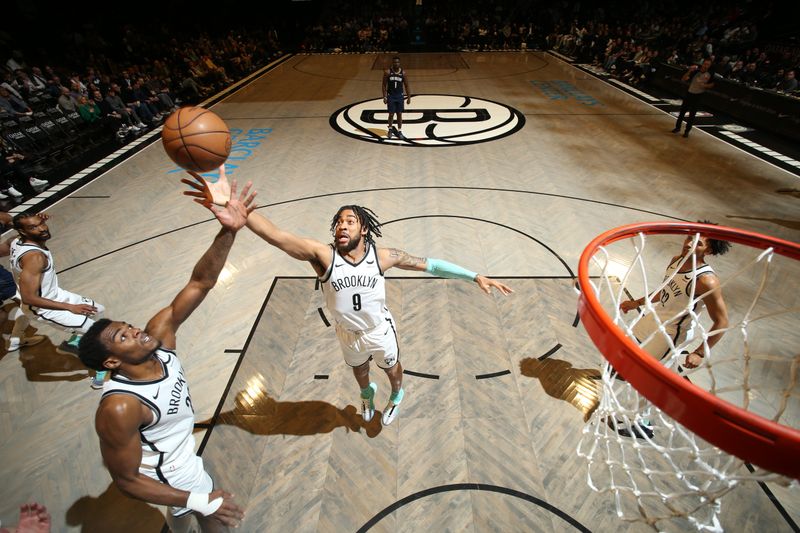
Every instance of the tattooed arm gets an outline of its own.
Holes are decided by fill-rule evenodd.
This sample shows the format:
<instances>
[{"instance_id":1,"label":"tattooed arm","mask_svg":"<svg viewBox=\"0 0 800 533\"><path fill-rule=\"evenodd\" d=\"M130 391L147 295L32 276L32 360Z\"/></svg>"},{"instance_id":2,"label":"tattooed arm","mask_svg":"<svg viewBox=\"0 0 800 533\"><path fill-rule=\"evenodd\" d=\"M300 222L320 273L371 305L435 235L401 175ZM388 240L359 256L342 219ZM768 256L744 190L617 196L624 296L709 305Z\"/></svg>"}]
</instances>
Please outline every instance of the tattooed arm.
<instances>
[{"instance_id":1,"label":"tattooed arm","mask_svg":"<svg viewBox=\"0 0 800 533\"><path fill-rule=\"evenodd\" d=\"M393 267L397 267L401 269L408 270L425 271L427 266L425 258L415 257L402 250L391 248L378 248L378 258L382 270L385 271Z\"/></svg>"}]
</instances>

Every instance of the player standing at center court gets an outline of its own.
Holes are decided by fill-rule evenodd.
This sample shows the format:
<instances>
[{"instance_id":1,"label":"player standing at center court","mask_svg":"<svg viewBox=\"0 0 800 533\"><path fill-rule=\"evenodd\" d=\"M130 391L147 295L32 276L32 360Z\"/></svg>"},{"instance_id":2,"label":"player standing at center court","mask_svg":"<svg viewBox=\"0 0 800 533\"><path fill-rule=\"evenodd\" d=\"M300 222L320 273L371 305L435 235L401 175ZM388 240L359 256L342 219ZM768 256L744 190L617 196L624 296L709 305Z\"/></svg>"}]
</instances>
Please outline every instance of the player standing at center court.
<instances>
[{"instance_id":1,"label":"player standing at center court","mask_svg":"<svg viewBox=\"0 0 800 533\"><path fill-rule=\"evenodd\" d=\"M411 99L408 79L400 63L400 58L395 56L389 69L385 70L382 83L383 100L387 105L389 115L388 119L387 138L391 138L393 132L397 138L406 139L402 132L402 114L404 110L404 97L407 104L411 104ZM393 128L393 120L395 112L397 115L397 129Z\"/></svg>"}]
</instances>

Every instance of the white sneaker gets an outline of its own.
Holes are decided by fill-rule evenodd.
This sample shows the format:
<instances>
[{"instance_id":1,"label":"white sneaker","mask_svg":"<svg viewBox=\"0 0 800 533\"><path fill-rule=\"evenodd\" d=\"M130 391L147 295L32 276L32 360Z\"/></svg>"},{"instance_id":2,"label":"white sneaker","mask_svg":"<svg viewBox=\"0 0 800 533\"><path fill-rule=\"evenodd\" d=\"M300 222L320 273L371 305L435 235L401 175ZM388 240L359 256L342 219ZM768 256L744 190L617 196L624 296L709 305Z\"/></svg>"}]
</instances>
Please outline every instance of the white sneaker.
<instances>
[{"instance_id":1,"label":"white sneaker","mask_svg":"<svg viewBox=\"0 0 800 533\"><path fill-rule=\"evenodd\" d=\"M383 426L389 426L399 413L399 406L404 396L404 391L402 388L397 394L393 393L394 398L390 397L386 407L383 412L382 419Z\"/></svg>"},{"instance_id":2,"label":"white sneaker","mask_svg":"<svg viewBox=\"0 0 800 533\"><path fill-rule=\"evenodd\" d=\"M6 192L7 192L12 196L16 198L20 198L24 195L21 193L12 186L8 188Z\"/></svg>"},{"instance_id":3,"label":"white sneaker","mask_svg":"<svg viewBox=\"0 0 800 533\"><path fill-rule=\"evenodd\" d=\"M370 422L374 416L375 410L374 397L377 390L377 384L372 381L369 385L371 392L370 396L367 398L361 397L362 417L365 422Z\"/></svg>"},{"instance_id":4,"label":"white sneaker","mask_svg":"<svg viewBox=\"0 0 800 533\"><path fill-rule=\"evenodd\" d=\"M45 340L45 336L39 335L32 335L32 336L23 338L21 339L17 337L10 337L8 343L7 348L7 352L12 352L18 350L23 347L27 346L31 346L39 343Z\"/></svg>"},{"instance_id":5,"label":"white sneaker","mask_svg":"<svg viewBox=\"0 0 800 533\"><path fill-rule=\"evenodd\" d=\"M145 124L142 122L141 122L136 125L136 126L141 129L143 129L147 128L146 124Z\"/></svg>"},{"instance_id":6,"label":"white sneaker","mask_svg":"<svg viewBox=\"0 0 800 533\"><path fill-rule=\"evenodd\" d=\"M31 177L29 180L30 185L35 189L43 189L49 186L49 182L45 180L41 180L34 177Z\"/></svg>"},{"instance_id":7,"label":"white sneaker","mask_svg":"<svg viewBox=\"0 0 800 533\"><path fill-rule=\"evenodd\" d=\"M0 200L6 199L9 197L5 194L3 194L3 191L0 191Z\"/></svg>"}]
</instances>

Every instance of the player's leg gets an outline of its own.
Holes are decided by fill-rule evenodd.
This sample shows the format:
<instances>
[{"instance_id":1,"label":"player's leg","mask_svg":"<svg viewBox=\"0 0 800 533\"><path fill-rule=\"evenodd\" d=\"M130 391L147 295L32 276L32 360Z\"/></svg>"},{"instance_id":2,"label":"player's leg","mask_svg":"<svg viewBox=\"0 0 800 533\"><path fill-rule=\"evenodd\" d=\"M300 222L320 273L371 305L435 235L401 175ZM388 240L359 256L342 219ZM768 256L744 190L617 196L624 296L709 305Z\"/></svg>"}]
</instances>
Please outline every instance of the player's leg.
<instances>
[{"instance_id":1,"label":"player's leg","mask_svg":"<svg viewBox=\"0 0 800 533\"><path fill-rule=\"evenodd\" d=\"M688 117L686 121L686 126L684 132L684 137L688 137L689 133L692 128L697 110L697 102L694 98L689 108L689 113Z\"/></svg>"},{"instance_id":2,"label":"player's leg","mask_svg":"<svg viewBox=\"0 0 800 533\"><path fill-rule=\"evenodd\" d=\"M393 103L390 98L387 103L388 114L387 131L387 138L391 138L393 126L394 117L394 113L393 109L394 107Z\"/></svg>"},{"instance_id":3,"label":"player's leg","mask_svg":"<svg viewBox=\"0 0 800 533\"><path fill-rule=\"evenodd\" d=\"M352 367L354 375L360 390L360 394L362 418L366 422L370 422L374 416L375 408L375 404L374 400L377 389L377 384L369 381L369 370L370 364L368 360L361 365Z\"/></svg>"},{"instance_id":4,"label":"player's leg","mask_svg":"<svg viewBox=\"0 0 800 533\"><path fill-rule=\"evenodd\" d=\"M402 119L402 115L404 111L404 101L402 98L398 101L396 110L397 118L397 126L396 133L398 137L405 140L406 139L402 132L402 128L403 124Z\"/></svg>"},{"instance_id":5,"label":"player's leg","mask_svg":"<svg viewBox=\"0 0 800 533\"><path fill-rule=\"evenodd\" d=\"M675 128L671 131L674 133L680 132L681 124L688 108L687 98L684 98L682 102L678 117L676 123Z\"/></svg>"},{"instance_id":6,"label":"player's leg","mask_svg":"<svg viewBox=\"0 0 800 533\"><path fill-rule=\"evenodd\" d=\"M392 318L388 316L386 328L378 328L369 339L374 344L373 355L377 365L385 371L391 385L391 393L382 417L382 425L389 425L399 413L399 408L404 396L404 391L402 387L403 379L403 370L399 360L399 349L397 341L396 332Z\"/></svg>"},{"instance_id":7,"label":"player's leg","mask_svg":"<svg viewBox=\"0 0 800 533\"><path fill-rule=\"evenodd\" d=\"M362 409L362 417L365 422L370 422L374 415L375 408L374 399L378 384L369 382L369 361L371 356L364 343L363 336L336 326L336 332L346 364L351 367L360 390L360 398Z\"/></svg>"}]
</instances>

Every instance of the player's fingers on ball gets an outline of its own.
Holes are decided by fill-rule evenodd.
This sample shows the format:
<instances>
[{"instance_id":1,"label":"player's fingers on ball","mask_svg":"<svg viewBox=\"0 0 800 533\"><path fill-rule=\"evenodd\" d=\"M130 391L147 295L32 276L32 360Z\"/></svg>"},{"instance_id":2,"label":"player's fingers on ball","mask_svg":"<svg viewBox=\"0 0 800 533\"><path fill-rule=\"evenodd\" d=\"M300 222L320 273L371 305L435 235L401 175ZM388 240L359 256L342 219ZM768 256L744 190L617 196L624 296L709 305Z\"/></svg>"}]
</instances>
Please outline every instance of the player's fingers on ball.
<instances>
[{"instance_id":1,"label":"player's fingers on ball","mask_svg":"<svg viewBox=\"0 0 800 533\"><path fill-rule=\"evenodd\" d=\"M199 198L205 198L206 196L205 194L201 192L189 191L184 191L183 194L189 196L191 196Z\"/></svg>"},{"instance_id":2,"label":"player's fingers on ball","mask_svg":"<svg viewBox=\"0 0 800 533\"><path fill-rule=\"evenodd\" d=\"M201 184L199 184L196 182L189 180L185 178L181 178L181 182L193 188L200 190L203 188Z\"/></svg>"}]
</instances>

